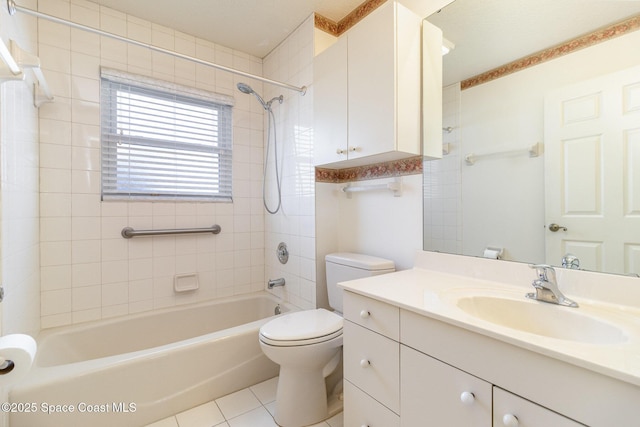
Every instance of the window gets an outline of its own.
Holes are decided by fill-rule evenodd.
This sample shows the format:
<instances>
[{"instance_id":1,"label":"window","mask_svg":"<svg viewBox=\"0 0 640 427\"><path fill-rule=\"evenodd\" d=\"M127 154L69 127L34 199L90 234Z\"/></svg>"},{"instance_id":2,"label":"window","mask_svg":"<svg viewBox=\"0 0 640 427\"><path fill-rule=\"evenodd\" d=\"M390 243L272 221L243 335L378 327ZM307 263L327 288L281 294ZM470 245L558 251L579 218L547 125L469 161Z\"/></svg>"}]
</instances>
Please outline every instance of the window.
<instances>
[{"instance_id":1,"label":"window","mask_svg":"<svg viewBox=\"0 0 640 427\"><path fill-rule=\"evenodd\" d=\"M101 134L102 200L113 199L180 200L231 201L232 193L232 98L113 70L101 69Z\"/></svg>"}]
</instances>

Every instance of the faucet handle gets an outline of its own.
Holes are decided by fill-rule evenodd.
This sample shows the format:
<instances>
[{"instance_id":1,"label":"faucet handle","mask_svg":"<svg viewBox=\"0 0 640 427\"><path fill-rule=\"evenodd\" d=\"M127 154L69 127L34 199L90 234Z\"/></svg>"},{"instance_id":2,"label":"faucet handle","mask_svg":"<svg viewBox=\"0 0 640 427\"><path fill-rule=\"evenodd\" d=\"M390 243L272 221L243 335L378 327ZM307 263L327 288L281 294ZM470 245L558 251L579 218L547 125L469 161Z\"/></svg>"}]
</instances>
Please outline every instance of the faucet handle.
<instances>
[{"instance_id":1,"label":"faucet handle","mask_svg":"<svg viewBox=\"0 0 640 427\"><path fill-rule=\"evenodd\" d=\"M539 279L547 282L551 282L555 283L556 279L554 267L550 265L546 264L529 264L529 267L536 270L536 273Z\"/></svg>"}]
</instances>

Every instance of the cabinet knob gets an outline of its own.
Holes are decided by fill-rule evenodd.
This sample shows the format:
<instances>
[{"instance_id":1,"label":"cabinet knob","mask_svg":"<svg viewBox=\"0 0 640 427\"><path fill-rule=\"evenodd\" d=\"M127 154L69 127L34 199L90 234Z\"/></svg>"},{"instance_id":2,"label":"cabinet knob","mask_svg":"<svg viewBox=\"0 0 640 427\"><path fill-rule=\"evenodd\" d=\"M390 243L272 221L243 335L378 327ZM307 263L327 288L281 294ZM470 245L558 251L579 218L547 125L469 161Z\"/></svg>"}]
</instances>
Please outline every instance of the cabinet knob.
<instances>
[{"instance_id":1,"label":"cabinet knob","mask_svg":"<svg viewBox=\"0 0 640 427\"><path fill-rule=\"evenodd\" d=\"M338 148L336 151L336 153L340 155L342 154L346 154L347 152L347 150L341 149Z\"/></svg>"},{"instance_id":2,"label":"cabinet knob","mask_svg":"<svg viewBox=\"0 0 640 427\"><path fill-rule=\"evenodd\" d=\"M348 146L348 151L351 152L355 152L360 150L360 147L358 146Z\"/></svg>"},{"instance_id":3,"label":"cabinet knob","mask_svg":"<svg viewBox=\"0 0 640 427\"><path fill-rule=\"evenodd\" d=\"M475 395L470 392L466 391L462 393L461 392L460 398L461 402L466 405L471 405L474 403L475 399Z\"/></svg>"},{"instance_id":4,"label":"cabinet knob","mask_svg":"<svg viewBox=\"0 0 640 427\"><path fill-rule=\"evenodd\" d=\"M360 365L362 368L366 368L370 366L372 364L367 359L363 359L360 361Z\"/></svg>"},{"instance_id":5,"label":"cabinet knob","mask_svg":"<svg viewBox=\"0 0 640 427\"><path fill-rule=\"evenodd\" d=\"M518 427L519 423L518 419L515 415L511 414L505 414L502 419L504 426L509 427Z\"/></svg>"},{"instance_id":6,"label":"cabinet knob","mask_svg":"<svg viewBox=\"0 0 640 427\"><path fill-rule=\"evenodd\" d=\"M370 312L366 310L362 310L360 313L360 317L363 319L370 317Z\"/></svg>"}]
</instances>

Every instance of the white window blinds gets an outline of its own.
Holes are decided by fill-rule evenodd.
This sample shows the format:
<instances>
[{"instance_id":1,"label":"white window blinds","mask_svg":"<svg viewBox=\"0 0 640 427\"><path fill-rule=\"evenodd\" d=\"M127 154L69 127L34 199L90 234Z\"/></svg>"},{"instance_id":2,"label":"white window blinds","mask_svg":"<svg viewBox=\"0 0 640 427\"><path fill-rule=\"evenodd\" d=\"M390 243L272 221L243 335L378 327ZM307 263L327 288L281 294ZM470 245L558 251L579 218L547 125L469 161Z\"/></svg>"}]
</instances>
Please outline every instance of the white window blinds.
<instances>
[{"instance_id":1,"label":"white window blinds","mask_svg":"<svg viewBox=\"0 0 640 427\"><path fill-rule=\"evenodd\" d=\"M113 70L101 69L101 132L102 200L117 199L232 201L232 98Z\"/></svg>"}]
</instances>

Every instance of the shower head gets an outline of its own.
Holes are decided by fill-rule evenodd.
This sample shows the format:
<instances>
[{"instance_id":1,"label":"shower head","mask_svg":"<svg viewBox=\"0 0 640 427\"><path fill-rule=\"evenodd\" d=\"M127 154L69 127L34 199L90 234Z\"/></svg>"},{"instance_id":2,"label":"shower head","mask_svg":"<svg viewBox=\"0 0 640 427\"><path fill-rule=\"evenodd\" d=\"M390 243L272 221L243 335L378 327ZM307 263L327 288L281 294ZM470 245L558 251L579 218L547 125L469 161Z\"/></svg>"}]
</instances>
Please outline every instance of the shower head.
<instances>
[{"instance_id":1,"label":"shower head","mask_svg":"<svg viewBox=\"0 0 640 427\"><path fill-rule=\"evenodd\" d=\"M249 94L255 93L253 89L248 85L242 82L237 84L237 87L242 93Z\"/></svg>"},{"instance_id":2,"label":"shower head","mask_svg":"<svg viewBox=\"0 0 640 427\"><path fill-rule=\"evenodd\" d=\"M246 94L253 94L258 100L261 104L265 110L270 110L272 102L277 99L281 104L283 101L283 96L275 97L266 103L263 98L248 85L248 84L240 82L237 85L238 90Z\"/></svg>"}]
</instances>

